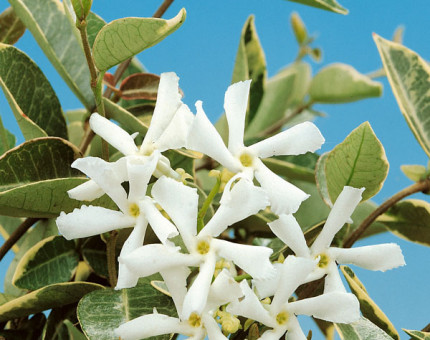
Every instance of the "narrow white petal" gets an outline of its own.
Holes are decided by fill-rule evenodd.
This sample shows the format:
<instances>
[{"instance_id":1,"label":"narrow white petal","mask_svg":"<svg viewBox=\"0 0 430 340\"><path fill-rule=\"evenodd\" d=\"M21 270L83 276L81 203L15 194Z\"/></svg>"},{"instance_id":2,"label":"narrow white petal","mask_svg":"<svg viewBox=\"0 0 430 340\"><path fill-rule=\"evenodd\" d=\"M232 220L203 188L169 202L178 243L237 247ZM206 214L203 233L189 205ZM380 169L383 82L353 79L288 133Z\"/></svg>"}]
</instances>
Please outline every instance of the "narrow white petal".
<instances>
[{"instance_id":1,"label":"narrow white petal","mask_svg":"<svg viewBox=\"0 0 430 340\"><path fill-rule=\"evenodd\" d=\"M200 315L203 311L205 307L208 298L209 290L213 275L215 269L216 257L214 253L210 253L205 256L205 261L200 265L199 272L192 285L189 289L184 299L182 313L181 317L184 319L188 319L191 313L195 312Z\"/></svg>"},{"instance_id":2,"label":"narrow white petal","mask_svg":"<svg viewBox=\"0 0 430 340\"><path fill-rule=\"evenodd\" d=\"M311 251L314 253L318 253L322 252L329 247L335 235L349 219L358 204L361 200L364 188L358 189L349 186L345 186L339 195L328 217L323 229L311 247Z\"/></svg>"},{"instance_id":3,"label":"narrow white petal","mask_svg":"<svg viewBox=\"0 0 430 340\"><path fill-rule=\"evenodd\" d=\"M182 104L174 116L172 120L165 130L156 142L156 148L162 152L169 149L178 149L186 146L186 140L192 123L194 119L194 116L186 104Z\"/></svg>"},{"instance_id":4,"label":"narrow white petal","mask_svg":"<svg viewBox=\"0 0 430 340\"><path fill-rule=\"evenodd\" d=\"M147 219L150 224L152 229L157 236L161 243L166 244L168 239L178 235L178 232L175 226L161 214L161 212L157 209L152 201L148 196L141 201L139 205L140 209Z\"/></svg>"},{"instance_id":5,"label":"narrow white petal","mask_svg":"<svg viewBox=\"0 0 430 340\"><path fill-rule=\"evenodd\" d=\"M154 199L158 202L171 218L177 227L187 247L191 247L193 237L197 234L198 195L195 188L188 187L170 178L162 177L154 184L151 192Z\"/></svg>"},{"instance_id":6,"label":"narrow white petal","mask_svg":"<svg viewBox=\"0 0 430 340\"><path fill-rule=\"evenodd\" d=\"M203 110L202 104L199 100L196 104L197 113L191 126L187 141L187 149L189 149L201 152L209 156L233 172L238 172L241 168L241 164L230 152L225 145L221 137L209 120Z\"/></svg>"},{"instance_id":7,"label":"narrow white petal","mask_svg":"<svg viewBox=\"0 0 430 340\"><path fill-rule=\"evenodd\" d=\"M266 298L274 295L278 286L280 282L281 275L283 263L273 263L275 271L275 275L269 279L264 278L258 279L253 278L252 283L253 287L255 287L256 292L260 299Z\"/></svg>"},{"instance_id":8,"label":"narrow white petal","mask_svg":"<svg viewBox=\"0 0 430 340\"><path fill-rule=\"evenodd\" d=\"M306 315L313 316L320 319L333 322L342 323L348 323L356 321L359 319L360 315L359 303L356 297L352 293L332 292L325 294L289 303L288 306L288 310L298 315Z\"/></svg>"},{"instance_id":9,"label":"narrow white petal","mask_svg":"<svg viewBox=\"0 0 430 340\"><path fill-rule=\"evenodd\" d=\"M313 152L319 149L324 142L324 139L319 130L312 122L305 122L294 126L271 137L261 141L249 147L261 158L266 158L277 155L296 155L303 154L307 152Z\"/></svg>"},{"instance_id":10,"label":"narrow white petal","mask_svg":"<svg viewBox=\"0 0 430 340\"><path fill-rule=\"evenodd\" d=\"M278 313L283 305L287 302L290 296L292 295L299 285L301 285L312 270L313 270L317 263L315 261L303 258L292 256L288 256L284 262L281 271L281 276L279 280L279 284L274 295L271 306L271 310Z\"/></svg>"},{"instance_id":11,"label":"narrow white petal","mask_svg":"<svg viewBox=\"0 0 430 340\"><path fill-rule=\"evenodd\" d=\"M345 264L353 264L366 269L384 271L405 265L405 261L401 249L398 244L391 243L387 244L382 244L359 247L347 249L341 248L330 248L328 252L329 256L333 257L338 263Z\"/></svg>"},{"instance_id":12,"label":"narrow white petal","mask_svg":"<svg viewBox=\"0 0 430 340\"><path fill-rule=\"evenodd\" d=\"M294 315L290 315L290 319L288 323L288 330L286 338L288 340L306 340L307 338L303 332L299 323L296 316Z\"/></svg>"},{"instance_id":13,"label":"narrow white petal","mask_svg":"<svg viewBox=\"0 0 430 340\"><path fill-rule=\"evenodd\" d=\"M259 339L260 340L277 340L281 338L285 333L286 332L286 328L284 325L282 326L277 325L277 327L271 330L267 330L263 333ZM287 339L290 340L289 336Z\"/></svg>"},{"instance_id":14,"label":"narrow white petal","mask_svg":"<svg viewBox=\"0 0 430 340\"><path fill-rule=\"evenodd\" d=\"M96 199L99 198L105 194L105 193L101 187L96 183L92 180L88 180L88 181L68 191L68 194L70 198L82 201L91 201Z\"/></svg>"},{"instance_id":15,"label":"narrow white petal","mask_svg":"<svg viewBox=\"0 0 430 340\"><path fill-rule=\"evenodd\" d=\"M239 284L228 272L226 269L223 269L217 276L212 284L211 284L208 296L207 306L206 306L205 310L210 310L215 309L236 299L240 298L243 294Z\"/></svg>"},{"instance_id":16,"label":"narrow white petal","mask_svg":"<svg viewBox=\"0 0 430 340\"><path fill-rule=\"evenodd\" d=\"M230 192L225 191L221 199L221 205L208 223L199 234L199 236L204 235L217 237L222 232L229 226L248 217L257 213L270 204L264 190L255 186L249 181L245 179L242 179L236 183ZM228 194L229 198L225 199L226 194Z\"/></svg>"},{"instance_id":17,"label":"narrow white petal","mask_svg":"<svg viewBox=\"0 0 430 340\"><path fill-rule=\"evenodd\" d=\"M123 340L137 340L154 336L157 336L165 334L177 333L191 336L193 333L193 328L189 325L185 323L181 323L179 319L160 314L148 314L143 316L136 318L121 325L114 330L115 335Z\"/></svg>"},{"instance_id":18,"label":"narrow white petal","mask_svg":"<svg viewBox=\"0 0 430 340\"><path fill-rule=\"evenodd\" d=\"M226 311L230 313L252 319L270 327L276 327L277 323L270 315L269 311L264 308L257 297L254 293L250 288L245 279L239 284L245 297L239 301L233 301L227 306Z\"/></svg>"},{"instance_id":19,"label":"narrow white petal","mask_svg":"<svg viewBox=\"0 0 430 340\"><path fill-rule=\"evenodd\" d=\"M219 256L232 261L238 266L255 278L270 278L275 275L275 271L269 259L270 255L272 254L273 250L267 247L247 245L239 244L217 239L213 239L212 244L216 249Z\"/></svg>"},{"instance_id":20,"label":"narrow white petal","mask_svg":"<svg viewBox=\"0 0 430 340\"><path fill-rule=\"evenodd\" d=\"M144 139L144 143L152 143L156 141L171 122L174 115L182 103L181 100L181 96L179 92L179 79L175 73L171 72L167 73L162 73L160 79L157 95L157 99L150 126Z\"/></svg>"},{"instance_id":21,"label":"narrow white petal","mask_svg":"<svg viewBox=\"0 0 430 340\"><path fill-rule=\"evenodd\" d=\"M124 228L133 226L135 223L135 219L125 215L121 212L108 209L102 207L90 206L82 206L81 208L77 209L70 213L66 214L63 211L56 220L57 225L60 233L68 240L96 235L116 229Z\"/></svg>"},{"instance_id":22,"label":"narrow white petal","mask_svg":"<svg viewBox=\"0 0 430 340\"><path fill-rule=\"evenodd\" d=\"M303 201L310 196L300 189L280 177L267 168L261 161L255 172L255 176L263 189L264 189L269 197L271 204L271 208L274 213L279 215L282 214L291 214L297 211L302 201Z\"/></svg>"},{"instance_id":23,"label":"narrow white petal","mask_svg":"<svg viewBox=\"0 0 430 340\"><path fill-rule=\"evenodd\" d=\"M341 278L336 264L333 260L328 266L327 270L327 274L325 278L324 279L324 293L337 292L341 292L345 293L347 292L344 286Z\"/></svg>"},{"instance_id":24,"label":"narrow white petal","mask_svg":"<svg viewBox=\"0 0 430 340\"><path fill-rule=\"evenodd\" d=\"M136 153L138 150L133 138L124 130L117 125L105 118L101 116L97 113L93 113L90 118L89 122L92 130L98 135L118 150L125 155L130 155Z\"/></svg>"},{"instance_id":25,"label":"narrow white petal","mask_svg":"<svg viewBox=\"0 0 430 340\"><path fill-rule=\"evenodd\" d=\"M188 267L184 266L178 266L174 267L171 267L167 269L159 272L161 275L171 295L175 305L177 311L179 316L183 315L182 314L182 310L183 302L185 296L187 292L187 278L191 272Z\"/></svg>"},{"instance_id":26,"label":"narrow white petal","mask_svg":"<svg viewBox=\"0 0 430 340\"><path fill-rule=\"evenodd\" d=\"M280 239L290 248L293 250L296 255L302 257L306 258L310 257L310 252L308 247L302 230L294 216L290 214L290 215L281 214L278 219L268 224L273 233Z\"/></svg>"},{"instance_id":27,"label":"narrow white petal","mask_svg":"<svg viewBox=\"0 0 430 340\"><path fill-rule=\"evenodd\" d=\"M207 332L208 338L210 340L228 340L228 338L224 335L223 334L218 324L212 316L208 314L204 313L201 317L202 317L202 321Z\"/></svg>"},{"instance_id":28,"label":"narrow white petal","mask_svg":"<svg viewBox=\"0 0 430 340\"><path fill-rule=\"evenodd\" d=\"M236 154L243 146L243 142L245 119L248 103L248 97L251 81L247 80L230 85L225 94L224 107L229 128L229 136L228 149L232 154Z\"/></svg>"},{"instance_id":29,"label":"narrow white petal","mask_svg":"<svg viewBox=\"0 0 430 340\"><path fill-rule=\"evenodd\" d=\"M139 199L141 199L146 196L146 194L148 183L157 165L158 160L161 154L159 152L155 152L149 157L127 157L127 168L129 184L129 192L128 199L133 202L135 202Z\"/></svg>"}]
</instances>

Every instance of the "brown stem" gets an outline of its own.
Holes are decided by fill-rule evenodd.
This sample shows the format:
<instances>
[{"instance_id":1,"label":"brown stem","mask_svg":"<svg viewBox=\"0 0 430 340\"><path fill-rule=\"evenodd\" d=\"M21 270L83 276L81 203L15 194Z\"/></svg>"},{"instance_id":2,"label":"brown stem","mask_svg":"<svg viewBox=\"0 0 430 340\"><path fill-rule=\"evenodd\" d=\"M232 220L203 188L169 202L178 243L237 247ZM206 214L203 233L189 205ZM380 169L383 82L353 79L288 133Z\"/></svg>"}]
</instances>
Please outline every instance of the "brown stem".
<instances>
[{"instance_id":1,"label":"brown stem","mask_svg":"<svg viewBox=\"0 0 430 340\"><path fill-rule=\"evenodd\" d=\"M3 258L7 253L15 244L31 227L33 225L40 219L38 218L26 218L28 219L24 220L18 228L14 230L9 237L0 248L0 262Z\"/></svg>"},{"instance_id":2,"label":"brown stem","mask_svg":"<svg viewBox=\"0 0 430 340\"><path fill-rule=\"evenodd\" d=\"M115 287L117 283L116 257L116 244L118 236L118 232L114 229L111 233L106 245L107 262L108 266L109 280L111 287Z\"/></svg>"},{"instance_id":3,"label":"brown stem","mask_svg":"<svg viewBox=\"0 0 430 340\"><path fill-rule=\"evenodd\" d=\"M395 194L382 204L369 215L360 225L346 240L343 245L344 248L350 248L376 219L378 217L387 211L390 207L394 206L397 202L406 197L413 194L420 192L425 192L430 190L430 179L424 179L426 180L419 181Z\"/></svg>"},{"instance_id":4,"label":"brown stem","mask_svg":"<svg viewBox=\"0 0 430 340\"><path fill-rule=\"evenodd\" d=\"M175 0L165 0L153 15L154 18L161 18L163 15L173 2Z\"/></svg>"}]
</instances>

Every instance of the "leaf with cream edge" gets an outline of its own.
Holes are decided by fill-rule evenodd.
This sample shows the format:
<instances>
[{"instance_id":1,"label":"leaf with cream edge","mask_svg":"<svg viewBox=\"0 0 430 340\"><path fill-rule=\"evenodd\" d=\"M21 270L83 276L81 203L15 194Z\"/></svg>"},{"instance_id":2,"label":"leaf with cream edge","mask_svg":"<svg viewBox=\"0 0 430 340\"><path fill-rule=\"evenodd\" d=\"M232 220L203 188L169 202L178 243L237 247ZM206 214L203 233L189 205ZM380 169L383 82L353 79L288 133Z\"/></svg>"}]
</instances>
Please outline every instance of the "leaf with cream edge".
<instances>
[{"instance_id":1,"label":"leaf with cream edge","mask_svg":"<svg viewBox=\"0 0 430 340\"><path fill-rule=\"evenodd\" d=\"M80 101L84 104L87 109L92 109L94 105L94 97L90 85L90 75L84 53L74 25L69 20L66 15L61 1L57 0L9 0L18 17L22 20L25 25L32 34L42 50L60 75Z\"/></svg>"},{"instance_id":2,"label":"leaf with cream edge","mask_svg":"<svg viewBox=\"0 0 430 340\"><path fill-rule=\"evenodd\" d=\"M360 73L351 66L349 65L339 63L335 63L328 66L319 71L312 80L309 92L311 99L316 102L323 103L346 103L372 97L380 97L382 94L382 84L372 80L372 79L367 76Z\"/></svg>"},{"instance_id":3,"label":"leaf with cream edge","mask_svg":"<svg viewBox=\"0 0 430 340\"><path fill-rule=\"evenodd\" d=\"M314 7L341 14L348 14L348 10L343 7L335 0L288 0L290 1Z\"/></svg>"},{"instance_id":4,"label":"leaf with cream edge","mask_svg":"<svg viewBox=\"0 0 430 340\"><path fill-rule=\"evenodd\" d=\"M61 137L67 139L67 131L65 119L63 115L60 103L54 91L49 82L37 65L25 54L18 49L12 46L4 44L0 44L0 64L4 66L0 68L0 85L9 103L20 128L24 136L27 140L32 138L43 137L48 135Z\"/></svg>"},{"instance_id":5,"label":"leaf with cream edge","mask_svg":"<svg viewBox=\"0 0 430 340\"><path fill-rule=\"evenodd\" d=\"M379 51L386 73L400 109L415 137L425 152L430 156L430 122L428 118L430 115L430 68L426 61L421 58L417 53L397 43L386 40L374 33L374 39Z\"/></svg>"},{"instance_id":6,"label":"leaf with cream edge","mask_svg":"<svg viewBox=\"0 0 430 340\"><path fill-rule=\"evenodd\" d=\"M93 55L96 67L103 72L137 54L147 48L153 46L178 29L184 21L186 16L186 9L181 9L177 16L169 20L154 18L129 18L117 19L106 25L100 30L96 37L93 47Z\"/></svg>"},{"instance_id":7,"label":"leaf with cream edge","mask_svg":"<svg viewBox=\"0 0 430 340\"><path fill-rule=\"evenodd\" d=\"M10 6L0 14L0 42L3 43L12 45L16 43L21 37L24 33L26 29L25 25L22 22L16 15L12 8Z\"/></svg>"},{"instance_id":8,"label":"leaf with cream edge","mask_svg":"<svg viewBox=\"0 0 430 340\"><path fill-rule=\"evenodd\" d=\"M430 340L430 332L426 332L415 330L411 330L403 329L403 331L410 335L412 340Z\"/></svg>"},{"instance_id":9,"label":"leaf with cream edge","mask_svg":"<svg viewBox=\"0 0 430 340\"><path fill-rule=\"evenodd\" d=\"M342 340L390 340L394 339L386 333L364 317L361 317L359 321L348 324L335 323L335 328L339 335Z\"/></svg>"}]
</instances>

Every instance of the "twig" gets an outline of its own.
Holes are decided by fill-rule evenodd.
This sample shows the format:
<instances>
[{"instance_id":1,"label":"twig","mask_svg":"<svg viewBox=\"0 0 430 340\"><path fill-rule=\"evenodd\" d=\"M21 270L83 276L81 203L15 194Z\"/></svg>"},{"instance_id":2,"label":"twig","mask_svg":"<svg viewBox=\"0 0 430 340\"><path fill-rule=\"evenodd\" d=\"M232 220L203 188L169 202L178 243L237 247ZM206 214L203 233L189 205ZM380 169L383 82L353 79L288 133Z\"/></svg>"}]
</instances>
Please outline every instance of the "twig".
<instances>
[{"instance_id":1,"label":"twig","mask_svg":"<svg viewBox=\"0 0 430 340\"><path fill-rule=\"evenodd\" d=\"M41 218L27 218L22 222L18 228L14 230L9 237L0 248L0 262L7 253L15 244L26 232L26 231L30 229L32 225L33 225Z\"/></svg>"},{"instance_id":2,"label":"twig","mask_svg":"<svg viewBox=\"0 0 430 340\"><path fill-rule=\"evenodd\" d=\"M175 0L165 0L153 15L154 18L161 18L173 2Z\"/></svg>"}]
</instances>

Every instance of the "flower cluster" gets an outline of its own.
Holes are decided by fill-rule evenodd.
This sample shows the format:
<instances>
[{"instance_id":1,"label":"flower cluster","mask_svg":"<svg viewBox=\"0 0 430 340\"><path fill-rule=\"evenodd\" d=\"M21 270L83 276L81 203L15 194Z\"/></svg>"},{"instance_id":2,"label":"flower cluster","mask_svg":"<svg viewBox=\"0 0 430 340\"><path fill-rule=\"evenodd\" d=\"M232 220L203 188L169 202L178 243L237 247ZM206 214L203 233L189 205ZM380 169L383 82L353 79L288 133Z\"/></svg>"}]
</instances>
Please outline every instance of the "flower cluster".
<instances>
[{"instance_id":1,"label":"flower cluster","mask_svg":"<svg viewBox=\"0 0 430 340\"><path fill-rule=\"evenodd\" d=\"M157 100L151 123L140 147L136 146L134 137L115 124L95 113L90 117L90 127L100 136L125 155L111 164L93 156L76 160L72 165L91 179L69 192L71 197L80 200L92 200L107 193L119 210L93 206L83 206L68 214L62 213L56 221L60 232L67 239L86 237L121 228L134 227L120 253L117 289L133 287L139 278L160 272L177 309L178 318L156 313L144 315L119 326L114 332L123 340L144 338L163 334L178 333L197 339L225 339L241 327L238 316L252 319L266 326L261 339L279 339L287 332L289 340L306 339L295 316L300 314L311 315L327 321L345 323L356 321L359 317L359 304L355 296L345 290L337 269L337 263L351 263L372 270L386 270L405 264L400 248L394 243L348 249L330 247L333 237L348 220L360 201L363 189L345 187L337 199L321 232L309 249L302 231L293 215L308 195L267 168L260 159L278 155L296 155L319 149L324 140L316 126L309 122L299 124L276 135L247 147L243 142L245 117L247 106L250 80L229 86L225 96L225 111L229 126L228 147L203 112L202 102L196 102L197 114L193 115L190 110L181 100L177 76L173 73L161 74ZM186 181L180 171L171 168L169 161L162 153L167 150L185 148L206 154L234 174L226 183L217 210L206 224L199 223L199 196L196 189ZM218 237L230 226L269 207L279 218L267 225L294 253L283 261L271 262L272 248L234 243ZM319 296L292 301L291 297L300 285L321 278L325 280L324 292ZM148 224L159 239L159 243L143 245ZM239 284L236 267L252 277L252 289L245 278ZM152 186L148 185L152 175L157 179ZM194 278L190 280L191 268L194 268Z\"/></svg>"}]
</instances>

